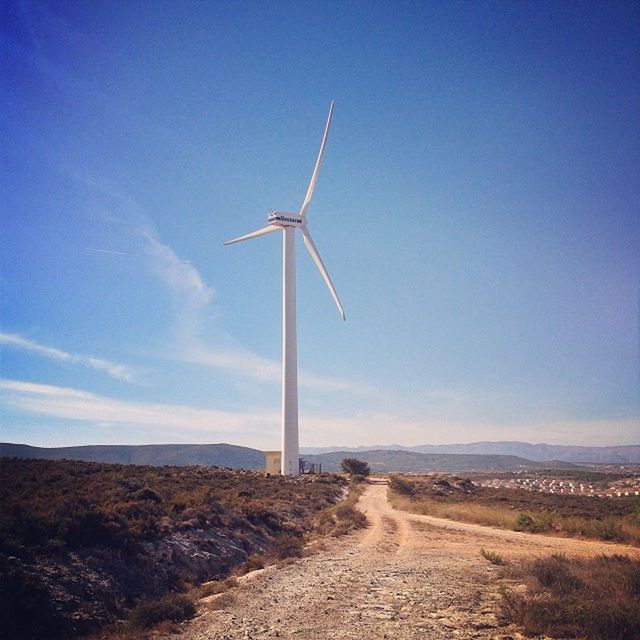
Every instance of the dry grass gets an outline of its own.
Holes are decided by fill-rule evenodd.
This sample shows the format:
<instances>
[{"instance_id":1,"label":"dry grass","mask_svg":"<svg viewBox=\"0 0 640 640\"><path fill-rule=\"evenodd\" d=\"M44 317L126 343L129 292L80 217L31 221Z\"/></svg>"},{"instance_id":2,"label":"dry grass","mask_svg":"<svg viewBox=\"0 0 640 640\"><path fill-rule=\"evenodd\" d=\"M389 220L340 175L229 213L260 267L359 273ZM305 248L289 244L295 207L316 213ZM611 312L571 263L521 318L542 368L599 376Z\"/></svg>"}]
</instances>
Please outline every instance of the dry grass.
<instances>
[{"instance_id":1,"label":"dry grass","mask_svg":"<svg viewBox=\"0 0 640 640\"><path fill-rule=\"evenodd\" d=\"M542 533L620 542L640 546L640 523L637 516L637 500L630 500L536 494L518 489L496 489L477 487L468 481L433 476L414 478L392 478L389 488L390 499L394 507L406 511L477 524L533 533Z\"/></svg>"},{"instance_id":2,"label":"dry grass","mask_svg":"<svg viewBox=\"0 0 640 640\"><path fill-rule=\"evenodd\" d=\"M393 506L399 509L447 519L458 520L482 525L495 526L511 529L515 528L516 515L500 507L490 507L478 505L453 503L449 504L432 501L427 498L418 499L400 498L393 497L392 502Z\"/></svg>"},{"instance_id":3,"label":"dry grass","mask_svg":"<svg viewBox=\"0 0 640 640\"><path fill-rule=\"evenodd\" d=\"M592 559L568 559L561 555L554 555L548 558L520 563L505 571L505 575L526 585L526 591L515 591L504 589L500 615L503 622L520 624L528 634L567 638L588 638L592 640L640 640L640 561L623 556L602 556Z\"/></svg>"}]
</instances>

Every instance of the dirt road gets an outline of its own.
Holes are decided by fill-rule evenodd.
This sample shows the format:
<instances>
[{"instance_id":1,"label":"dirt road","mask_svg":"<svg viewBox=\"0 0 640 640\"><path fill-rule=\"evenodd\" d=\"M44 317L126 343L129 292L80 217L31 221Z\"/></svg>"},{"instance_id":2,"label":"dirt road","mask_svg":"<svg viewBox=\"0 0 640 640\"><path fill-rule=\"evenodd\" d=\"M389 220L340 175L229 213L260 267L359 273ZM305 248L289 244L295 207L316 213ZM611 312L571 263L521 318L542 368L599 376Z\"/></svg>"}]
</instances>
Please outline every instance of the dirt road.
<instances>
[{"instance_id":1,"label":"dirt road","mask_svg":"<svg viewBox=\"0 0 640 640\"><path fill-rule=\"evenodd\" d=\"M453 640L512 638L522 637L512 628L502 628L497 625L495 613L498 596L496 579L498 569L479 556L480 547L499 552L508 558L564 552L568 555L592 555L605 552L640 556L640 550L626 546L518 533L410 514L392 509L386 498L387 487L382 484L369 485L358 503L372 524L368 529L342 539L328 541L323 550L279 569L268 569L243 581L241 585L222 596L228 601L221 610L211 610L219 596L202 600L198 618L185 625L182 640L220 640L284 638L425 640Z\"/></svg>"}]
</instances>

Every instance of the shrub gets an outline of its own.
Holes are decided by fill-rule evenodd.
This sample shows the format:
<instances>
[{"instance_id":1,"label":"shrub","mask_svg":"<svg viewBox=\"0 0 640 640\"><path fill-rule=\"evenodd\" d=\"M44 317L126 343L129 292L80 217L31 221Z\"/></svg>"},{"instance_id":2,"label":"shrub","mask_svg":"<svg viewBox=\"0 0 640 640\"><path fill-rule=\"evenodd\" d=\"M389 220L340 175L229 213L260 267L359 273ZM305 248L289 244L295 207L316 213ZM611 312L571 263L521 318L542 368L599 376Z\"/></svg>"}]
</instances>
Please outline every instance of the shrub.
<instances>
[{"instance_id":1,"label":"shrub","mask_svg":"<svg viewBox=\"0 0 640 640\"><path fill-rule=\"evenodd\" d=\"M640 525L640 500L636 505L634 512L631 516L630 519L633 524Z\"/></svg>"},{"instance_id":2,"label":"shrub","mask_svg":"<svg viewBox=\"0 0 640 640\"><path fill-rule=\"evenodd\" d=\"M487 550L483 548L479 551L481 555L492 564L499 566L503 566L507 564L505 559L500 555L498 553Z\"/></svg>"},{"instance_id":3,"label":"shrub","mask_svg":"<svg viewBox=\"0 0 640 640\"><path fill-rule=\"evenodd\" d=\"M231 605L235 602L235 596L232 594L227 592L222 594L207 605L210 610L218 610L223 609Z\"/></svg>"},{"instance_id":4,"label":"shrub","mask_svg":"<svg viewBox=\"0 0 640 640\"><path fill-rule=\"evenodd\" d=\"M367 462L359 460L355 458L346 458L341 461L341 466L342 470L352 476L366 476L370 475L371 470Z\"/></svg>"},{"instance_id":5,"label":"shrub","mask_svg":"<svg viewBox=\"0 0 640 640\"><path fill-rule=\"evenodd\" d=\"M195 606L193 600L188 596L184 594L169 594L158 600L142 602L133 608L129 616L129 623L132 627L140 629L145 629L164 621L179 622L190 618L194 616L196 612Z\"/></svg>"},{"instance_id":6,"label":"shrub","mask_svg":"<svg viewBox=\"0 0 640 640\"><path fill-rule=\"evenodd\" d=\"M137 500L149 500L156 503L160 503L162 500L160 496L154 491L149 487L145 487L139 491L135 496Z\"/></svg>"},{"instance_id":7,"label":"shrub","mask_svg":"<svg viewBox=\"0 0 640 640\"><path fill-rule=\"evenodd\" d=\"M523 626L526 634L573 638L584 637L594 640L640 640L640 609L637 605L640 598L640 561L619 555L598 557L591 559L568 559L561 555L554 555L548 558L521 563L509 571L510 576L528 583L525 592L514 592L503 589L500 616L502 622L515 623Z\"/></svg>"},{"instance_id":8,"label":"shrub","mask_svg":"<svg viewBox=\"0 0 640 640\"><path fill-rule=\"evenodd\" d=\"M264 560L260 554L252 554L246 560L241 567L241 573L247 573L254 570L263 569L265 565Z\"/></svg>"},{"instance_id":9,"label":"shrub","mask_svg":"<svg viewBox=\"0 0 640 640\"><path fill-rule=\"evenodd\" d=\"M340 535L354 529L363 528L367 526L367 520L365 515L360 511L349 504L341 504L336 509L336 516L338 521L334 535Z\"/></svg>"},{"instance_id":10,"label":"shrub","mask_svg":"<svg viewBox=\"0 0 640 640\"><path fill-rule=\"evenodd\" d=\"M269 550L270 553L275 559L280 560L291 557L299 557L302 555L303 541L301 537L291 533L283 533L272 540Z\"/></svg>"},{"instance_id":11,"label":"shrub","mask_svg":"<svg viewBox=\"0 0 640 640\"><path fill-rule=\"evenodd\" d=\"M198 598L203 598L225 592L238 585L237 578L231 577L224 580L214 581L203 584L195 590L195 596Z\"/></svg>"},{"instance_id":12,"label":"shrub","mask_svg":"<svg viewBox=\"0 0 640 640\"><path fill-rule=\"evenodd\" d=\"M402 495L412 495L414 492L414 485L410 482L404 479L399 476L391 476L388 487L393 491Z\"/></svg>"},{"instance_id":13,"label":"shrub","mask_svg":"<svg viewBox=\"0 0 640 640\"><path fill-rule=\"evenodd\" d=\"M519 513L516 519L514 527L516 531L528 532L533 533L536 529L535 522L532 516L526 513Z\"/></svg>"},{"instance_id":14,"label":"shrub","mask_svg":"<svg viewBox=\"0 0 640 640\"><path fill-rule=\"evenodd\" d=\"M611 518L607 518L597 522L596 528L598 537L602 538L602 539L611 541L618 540L622 540L623 538L620 527L616 521Z\"/></svg>"}]
</instances>

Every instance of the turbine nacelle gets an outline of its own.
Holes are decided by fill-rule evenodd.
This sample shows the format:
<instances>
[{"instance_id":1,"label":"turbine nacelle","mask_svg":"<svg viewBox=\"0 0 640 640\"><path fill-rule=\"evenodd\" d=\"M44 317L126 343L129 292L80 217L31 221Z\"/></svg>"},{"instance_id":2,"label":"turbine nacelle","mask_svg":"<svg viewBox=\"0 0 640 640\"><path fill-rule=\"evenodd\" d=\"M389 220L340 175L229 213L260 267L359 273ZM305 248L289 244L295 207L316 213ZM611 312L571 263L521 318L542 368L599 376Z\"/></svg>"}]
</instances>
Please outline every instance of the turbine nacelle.
<instances>
[{"instance_id":1,"label":"turbine nacelle","mask_svg":"<svg viewBox=\"0 0 640 640\"><path fill-rule=\"evenodd\" d=\"M285 212L273 211L268 214L268 221L270 225L281 227L291 226L300 227L303 225L303 218L298 214L290 212Z\"/></svg>"},{"instance_id":2,"label":"turbine nacelle","mask_svg":"<svg viewBox=\"0 0 640 640\"><path fill-rule=\"evenodd\" d=\"M347 319L342 306L330 277L311 236L307 221L307 212L311 203L317 180L331 123L334 103L331 101L320 148L304 200L299 213L276 211L270 211L268 215L268 225L262 228L225 242L226 246L276 232L286 232L287 227L299 228L303 236L304 243L325 282L343 320Z\"/></svg>"}]
</instances>

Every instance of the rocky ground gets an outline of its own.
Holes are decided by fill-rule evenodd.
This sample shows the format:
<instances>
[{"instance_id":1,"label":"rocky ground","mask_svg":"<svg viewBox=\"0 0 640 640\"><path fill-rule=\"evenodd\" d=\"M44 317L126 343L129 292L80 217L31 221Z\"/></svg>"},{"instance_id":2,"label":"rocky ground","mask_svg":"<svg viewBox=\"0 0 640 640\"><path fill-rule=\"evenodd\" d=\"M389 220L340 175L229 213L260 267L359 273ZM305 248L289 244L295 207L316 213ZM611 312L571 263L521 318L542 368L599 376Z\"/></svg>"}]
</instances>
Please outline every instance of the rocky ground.
<instances>
[{"instance_id":1,"label":"rocky ground","mask_svg":"<svg viewBox=\"0 0 640 640\"><path fill-rule=\"evenodd\" d=\"M605 552L640 556L640 550L620 545L526 534L437 519L393 510L387 501L385 484L371 484L361 498L358 506L366 513L371 525L365 531L325 543L316 553L281 568L271 568L246 576L238 586L223 594L203 599L199 604L198 617L182 626L181 640L220 640L284 638L431 640L514 639L522 637L515 628L499 627L495 614L499 599L497 577L498 569L479 555L480 548L490 549L510 558L563 552L569 555L592 555Z\"/></svg>"}]
</instances>

